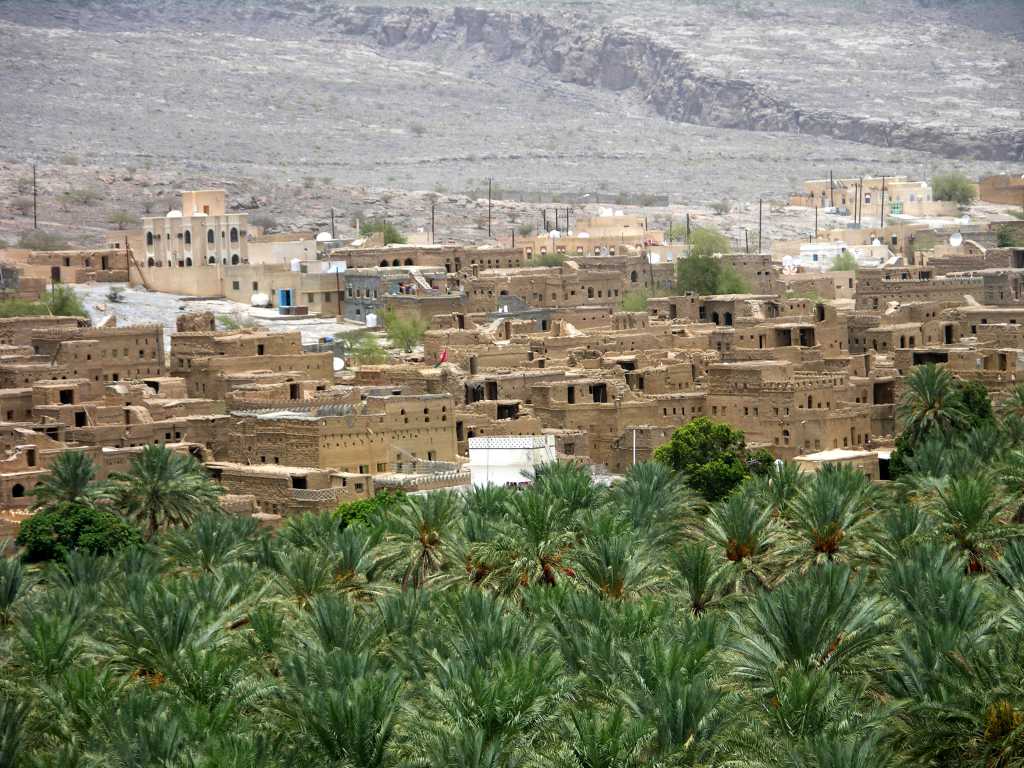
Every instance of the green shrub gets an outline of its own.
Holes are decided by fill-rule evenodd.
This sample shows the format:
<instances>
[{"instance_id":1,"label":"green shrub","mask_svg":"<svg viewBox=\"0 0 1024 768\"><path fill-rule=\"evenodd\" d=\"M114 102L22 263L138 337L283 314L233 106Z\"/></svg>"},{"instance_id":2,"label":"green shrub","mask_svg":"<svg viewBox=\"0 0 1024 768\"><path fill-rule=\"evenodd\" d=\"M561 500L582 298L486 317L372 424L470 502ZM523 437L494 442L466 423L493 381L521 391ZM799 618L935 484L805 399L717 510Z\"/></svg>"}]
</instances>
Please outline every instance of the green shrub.
<instances>
[{"instance_id":1,"label":"green shrub","mask_svg":"<svg viewBox=\"0 0 1024 768\"><path fill-rule=\"evenodd\" d=\"M335 512L343 527L346 527L363 523L397 506L407 495L401 491L395 491L383 490L378 492L371 498L341 504Z\"/></svg>"},{"instance_id":2,"label":"green shrub","mask_svg":"<svg viewBox=\"0 0 1024 768\"><path fill-rule=\"evenodd\" d=\"M855 256L848 251L843 251L835 258L830 269L832 271L856 271L858 267Z\"/></svg>"},{"instance_id":3,"label":"green shrub","mask_svg":"<svg viewBox=\"0 0 1024 768\"><path fill-rule=\"evenodd\" d=\"M108 510L80 502L64 502L50 507L41 509L22 524L16 542L24 549L23 556L30 562L53 560L63 560L71 551L85 551L98 555L109 554L140 543L142 539L140 531Z\"/></svg>"},{"instance_id":4,"label":"green shrub","mask_svg":"<svg viewBox=\"0 0 1024 768\"><path fill-rule=\"evenodd\" d=\"M642 312L646 311L649 297L647 290L642 288L628 292L623 296L620 305L620 310L628 312Z\"/></svg>"},{"instance_id":5,"label":"green shrub","mask_svg":"<svg viewBox=\"0 0 1024 768\"><path fill-rule=\"evenodd\" d=\"M406 352L412 352L415 347L421 343L428 326L425 321L417 317L402 317L391 311L386 311L383 317L384 327L389 339L394 346Z\"/></svg>"},{"instance_id":6,"label":"green shrub","mask_svg":"<svg viewBox=\"0 0 1024 768\"><path fill-rule=\"evenodd\" d=\"M971 204L976 196L975 186L971 180L963 173L956 171L952 171L935 175L932 179L932 191L934 200L951 201L965 206Z\"/></svg>"},{"instance_id":7,"label":"green shrub","mask_svg":"<svg viewBox=\"0 0 1024 768\"><path fill-rule=\"evenodd\" d=\"M383 220L371 220L362 223L360 227L360 235L364 237L368 237L378 233L382 233L384 238L384 245L395 244L402 244L406 243L406 239L394 225Z\"/></svg>"},{"instance_id":8,"label":"green shrub","mask_svg":"<svg viewBox=\"0 0 1024 768\"><path fill-rule=\"evenodd\" d=\"M535 255L530 262L531 266L550 267L557 267L562 265L566 262L568 257L563 253L547 253Z\"/></svg>"},{"instance_id":9,"label":"green shrub","mask_svg":"<svg viewBox=\"0 0 1024 768\"><path fill-rule=\"evenodd\" d=\"M1024 246L1024 239L1012 228L1008 226L1002 226L997 231L997 247L1019 247Z\"/></svg>"}]
</instances>

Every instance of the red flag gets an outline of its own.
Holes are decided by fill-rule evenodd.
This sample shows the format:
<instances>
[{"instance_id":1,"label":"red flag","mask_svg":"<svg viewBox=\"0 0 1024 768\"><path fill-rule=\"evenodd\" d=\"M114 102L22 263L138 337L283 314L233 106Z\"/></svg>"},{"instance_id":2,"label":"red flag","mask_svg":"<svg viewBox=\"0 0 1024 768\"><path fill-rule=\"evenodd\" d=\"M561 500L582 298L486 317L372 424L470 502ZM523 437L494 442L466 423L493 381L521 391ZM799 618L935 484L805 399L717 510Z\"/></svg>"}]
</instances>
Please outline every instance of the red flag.
<instances>
[{"instance_id":1,"label":"red flag","mask_svg":"<svg viewBox=\"0 0 1024 768\"><path fill-rule=\"evenodd\" d=\"M448 360L448 352L447 348L444 348L441 353L439 359L439 364L445 364Z\"/></svg>"}]
</instances>

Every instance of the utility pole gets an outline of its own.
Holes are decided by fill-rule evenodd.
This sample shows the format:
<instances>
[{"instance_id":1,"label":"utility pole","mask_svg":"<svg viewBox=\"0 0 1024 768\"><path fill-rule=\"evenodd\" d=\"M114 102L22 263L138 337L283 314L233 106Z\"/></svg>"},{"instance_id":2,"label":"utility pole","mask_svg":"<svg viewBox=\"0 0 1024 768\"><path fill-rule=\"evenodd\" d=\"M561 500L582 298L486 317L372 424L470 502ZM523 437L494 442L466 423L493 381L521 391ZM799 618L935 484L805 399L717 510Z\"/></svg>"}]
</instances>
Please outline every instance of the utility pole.
<instances>
[{"instance_id":1,"label":"utility pole","mask_svg":"<svg viewBox=\"0 0 1024 768\"><path fill-rule=\"evenodd\" d=\"M515 229L513 228L509 231L511 231L511 246L514 250L515 246Z\"/></svg>"},{"instance_id":2,"label":"utility pole","mask_svg":"<svg viewBox=\"0 0 1024 768\"><path fill-rule=\"evenodd\" d=\"M38 229L37 206L37 167L34 162L32 167L33 171L33 229Z\"/></svg>"},{"instance_id":3,"label":"utility pole","mask_svg":"<svg viewBox=\"0 0 1024 768\"><path fill-rule=\"evenodd\" d=\"M882 176L881 194L880 207L880 228L884 228L885 222L884 210L885 204L885 183L886 177Z\"/></svg>"},{"instance_id":4,"label":"utility pole","mask_svg":"<svg viewBox=\"0 0 1024 768\"><path fill-rule=\"evenodd\" d=\"M744 233L745 249L745 253L749 254L749 231L745 226L743 229Z\"/></svg>"},{"instance_id":5,"label":"utility pole","mask_svg":"<svg viewBox=\"0 0 1024 768\"><path fill-rule=\"evenodd\" d=\"M818 221L819 210L817 204L815 207L815 213L814 236L816 240L818 237L819 226Z\"/></svg>"},{"instance_id":6,"label":"utility pole","mask_svg":"<svg viewBox=\"0 0 1024 768\"><path fill-rule=\"evenodd\" d=\"M492 214L492 180L489 176L488 181L488 239L492 236L491 226Z\"/></svg>"},{"instance_id":7,"label":"utility pole","mask_svg":"<svg viewBox=\"0 0 1024 768\"><path fill-rule=\"evenodd\" d=\"M690 223L690 215L687 211L686 218L686 241L688 245L690 241L690 234L691 230Z\"/></svg>"},{"instance_id":8,"label":"utility pole","mask_svg":"<svg viewBox=\"0 0 1024 768\"><path fill-rule=\"evenodd\" d=\"M758 240L758 254L763 253L762 244L763 218L763 200L759 197L759 217Z\"/></svg>"},{"instance_id":9,"label":"utility pole","mask_svg":"<svg viewBox=\"0 0 1024 768\"><path fill-rule=\"evenodd\" d=\"M431 203L431 244L435 244L435 213L436 201L432 200Z\"/></svg>"},{"instance_id":10,"label":"utility pole","mask_svg":"<svg viewBox=\"0 0 1024 768\"><path fill-rule=\"evenodd\" d=\"M335 210L332 206L331 211L331 232L332 240L336 240L335 221Z\"/></svg>"},{"instance_id":11,"label":"utility pole","mask_svg":"<svg viewBox=\"0 0 1024 768\"><path fill-rule=\"evenodd\" d=\"M830 196L830 207L835 208L834 186L833 173L831 168L829 172Z\"/></svg>"}]
</instances>

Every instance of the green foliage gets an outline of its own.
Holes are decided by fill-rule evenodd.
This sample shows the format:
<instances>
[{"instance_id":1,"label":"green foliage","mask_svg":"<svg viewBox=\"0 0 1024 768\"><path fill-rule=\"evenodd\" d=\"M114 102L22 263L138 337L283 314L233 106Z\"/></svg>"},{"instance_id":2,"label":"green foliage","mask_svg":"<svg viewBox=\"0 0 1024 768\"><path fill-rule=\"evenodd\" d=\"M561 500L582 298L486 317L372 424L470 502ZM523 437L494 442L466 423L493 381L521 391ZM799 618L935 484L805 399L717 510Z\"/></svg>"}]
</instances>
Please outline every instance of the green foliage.
<instances>
[{"instance_id":1,"label":"green foliage","mask_svg":"<svg viewBox=\"0 0 1024 768\"><path fill-rule=\"evenodd\" d=\"M982 392L918 381L908 407L952 391L976 426L956 428L918 446L913 472L898 483L874 484L852 467L828 465L813 474L747 454L747 476L721 499L709 504L684 485L682 474L660 462L637 465L609 488L594 481L586 467L570 463L543 465L522 489L489 487L411 495L383 494L328 514L292 516L276 533L260 529L253 520L210 510L197 514L190 526L159 528L149 541L95 556L81 543L57 561L26 567L17 557L0 561L0 766L215 768L474 766L481 768L700 768L901 768L907 766L1020 767L1024 734L1024 527L1015 521L1024 488L1024 439L1012 424L1018 404L1012 394L989 420ZM49 495L56 500L23 527L58 509L117 511L117 501L88 502L88 466L69 464ZM708 421L694 455L745 453L740 434L717 435ZM903 415L925 431L947 429L956 419L934 413Z\"/></svg>"},{"instance_id":2,"label":"green foliage","mask_svg":"<svg viewBox=\"0 0 1024 768\"><path fill-rule=\"evenodd\" d=\"M384 220L369 220L362 223L360 227L360 236L367 237L379 233L383 234L385 245L406 243L406 239L394 225Z\"/></svg>"},{"instance_id":3,"label":"green foliage","mask_svg":"<svg viewBox=\"0 0 1024 768\"><path fill-rule=\"evenodd\" d=\"M931 181L933 197L936 200L951 201L964 206L970 205L976 197L976 186L963 172L950 171L933 176Z\"/></svg>"},{"instance_id":4,"label":"green foliage","mask_svg":"<svg viewBox=\"0 0 1024 768\"><path fill-rule=\"evenodd\" d=\"M533 235L534 231L534 227L532 224L524 222L517 227L517 234L523 237L529 237Z\"/></svg>"},{"instance_id":5,"label":"green foliage","mask_svg":"<svg viewBox=\"0 0 1024 768\"><path fill-rule=\"evenodd\" d=\"M535 254L530 263L531 266L544 267L558 267L564 264L569 258L563 253L555 252L551 253Z\"/></svg>"},{"instance_id":6,"label":"green foliage","mask_svg":"<svg viewBox=\"0 0 1024 768\"><path fill-rule=\"evenodd\" d=\"M89 317L88 313L80 299L71 287L59 284L54 286L38 301L31 301L20 299L12 299L0 300L0 317L61 316L70 316Z\"/></svg>"},{"instance_id":7,"label":"green foliage","mask_svg":"<svg viewBox=\"0 0 1024 768\"><path fill-rule=\"evenodd\" d=\"M378 518L388 512L395 509L405 500L406 496L403 491L395 491L383 490L377 492L373 497L341 504L334 513L343 528L354 525L359 525Z\"/></svg>"},{"instance_id":8,"label":"green foliage","mask_svg":"<svg viewBox=\"0 0 1024 768\"><path fill-rule=\"evenodd\" d=\"M855 257L851 252L843 250L834 260L829 271L857 271L858 265Z\"/></svg>"},{"instance_id":9,"label":"green foliage","mask_svg":"<svg viewBox=\"0 0 1024 768\"><path fill-rule=\"evenodd\" d=\"M174 525L188 526L197 514L218 510L221 487L208 477L202 465L191 456L178 453L160 445L147 445L131 463L129 473L113 477L115 483L111 491L115 506L122 514L143 524L147 541L152 538L158 530Z\"/></svg>"},{"instance_id":10,"label":"green foliage","mask_svg":"<svg viewBox=\"0 0 1024 768\"><path fill-rule=\"evenodd\" d=\"M1024 239L1011 226L1002 226L997 231L997 247L1024 247Z\"/></svg>"},{"instance_id":11,"label":"green foliage","mask_svg":"<svg viewBox=\"0 0 1024 768\"><path fill-rule=\"evenodd\" d=\"M386 311L382 317L385 330L390 341L395 347L407 353L412 352L414 348L422 343L423 337L428 327L428 323L417 316L411 317L401 316L392 311Z\"/></svg>"},{"instance_id":12,"label":"green foliage","mask_svg":"<svg viewBox=\"0 0 1024 768\"><path fill-rule=\"evenodd\" d=\"M142 542L138 529L123 521L111 511L83 501L61 501L40 510L22 524L16 542L24 549L24 558L30 562L65 559L72 552L81 551L99 555L106 555Z\"/></svg>"},{"instance_id":13,"label":"green foliage","mask_svg":"<svg viewBox=\"0 0 1024 768\"><path fill-rule=\"evenodd\" d=\"M42 230L32 230L22 234L19 239L16 245L17 248L39 251L53 251L64 250L69 247L68 241L63 236L53 233L49 233Z\"/></svg>"},{"instance_id":14,"label":"green foliage","mask_svg":"<svg viewBox=\"0 0 1024 768\"><path fill-rule=\"evenodd\" d=\"M730 250L729 240L723 234L712 228L698 227L692 229L689 241L689 256L713 256L717 254L727 254Z\"/></svg>"},{"instance_id":15,"label":"green foliage","mask_svg":"<svg viewBox=\"0 0 1024 768\"><path fill-rule=\"evenodd\" d=\"M620 310L626 312L646 312L649 297L647 289L642 288L624 293L619 306Z\"/></svg>"},{"instance_id":16,"label":"green foliage","mask_svg":"<svg viewBox=\"0 0 1024 768\"><path fill-rule=\"evenodd\" d=\"M368 333L361 336L352 344L350 353L351 357L357 364L364 365L369 365L380 364L386 362L388 358L387 352L381 347L375 335Z\"/></svg>"},{"instance_id":17,"label":"green foliage","mask_svg":"<svg viewBox=\"0 0 1024 768\"><path fill-rule=\"evenodd\" d=\"M677 429L669 442L656 449L654 459L681 473L688 486L709 501L717 501L729 495L750 473L747 451L743 432L723 423L715 422L705 417L700 417Z\"/></svg>"}]
</instances>

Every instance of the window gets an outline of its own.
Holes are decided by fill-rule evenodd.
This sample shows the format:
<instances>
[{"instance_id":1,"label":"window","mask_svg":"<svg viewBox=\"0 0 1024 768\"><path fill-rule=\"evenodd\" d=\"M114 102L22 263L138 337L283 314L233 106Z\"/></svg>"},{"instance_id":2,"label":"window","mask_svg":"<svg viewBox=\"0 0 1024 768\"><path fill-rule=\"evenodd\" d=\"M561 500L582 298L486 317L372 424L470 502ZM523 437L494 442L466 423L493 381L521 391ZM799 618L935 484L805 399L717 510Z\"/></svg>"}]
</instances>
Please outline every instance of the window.
<instances>
[{"instance_id":1,"label":"window","mask_svg":"<svg viewBox=\"0 0 1024 768\"><path fill-rule=\"evenodd\" d=\"M232 284L232 289L236 291L240 289L240 286L239 281L233 281Z\"/></svg>"},{"instance_id":2,"label":"window","mask_svg":"<svg viewBox=\"0 0 1024 768\"><path fill-rule=\"evenodd\" d=\"M230 242L237 243L239 239L239 233L237 228L232 227L230 231Z\"/></svg>"},{"instance_id":3,"label":"window","mask_svg":"<svg viewBox=\"0 0 1024 768\"><path fill-rule=\"evenodd\" d=\"M207 242L212 245L215 241L215 237L214 230L209 229L207 233Z\"/></svg>"},{"instance_id":4,"label":"window","mask_svg":"<svg viewBox=\"0 0 1024 768\"><path fill-rule=\"evenodd\" d=\"M252 284L252 289L254 290L258 290L259 286L257 281L253 281Z\"/></svg>"},{"instance_id":5,"label":"window","mask_svg":"<svg viewBox=\"0 0 1024 768\"><path fill-rule=\"evenodd\" d=\"M154 238L152 232L147 232L146 237L146 245L151 248L154 244Z\"/></svg>"}]
</instances>

